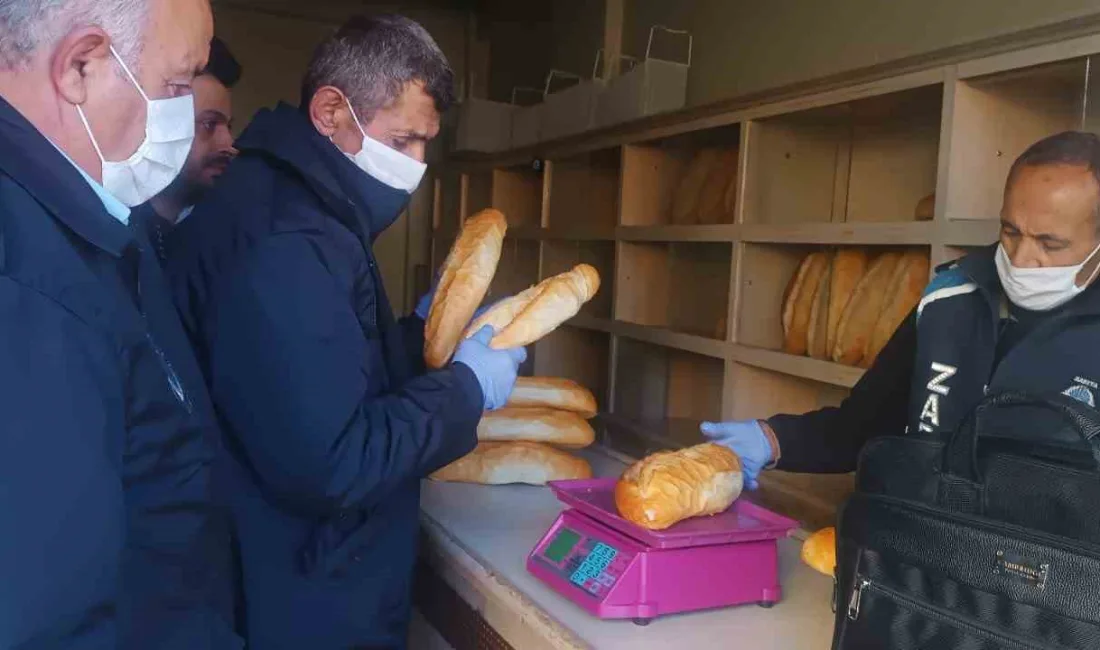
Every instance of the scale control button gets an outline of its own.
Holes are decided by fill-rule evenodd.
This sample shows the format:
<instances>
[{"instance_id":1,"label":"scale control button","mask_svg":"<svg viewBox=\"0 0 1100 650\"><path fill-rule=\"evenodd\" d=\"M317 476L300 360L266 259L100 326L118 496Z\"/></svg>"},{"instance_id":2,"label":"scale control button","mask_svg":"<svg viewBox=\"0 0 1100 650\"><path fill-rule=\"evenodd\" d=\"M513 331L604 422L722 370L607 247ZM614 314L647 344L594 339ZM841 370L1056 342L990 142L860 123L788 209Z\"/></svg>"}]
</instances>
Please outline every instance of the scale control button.
<instances>
[{"instance_id":1,"label":"scale control button","mask_svg":"<svg viewBox=\"0 0 1100 650\"><path fill-rule=\"evenodd\" d=\"M609 587L615 584L615 578L610 574L605 572L599 575L598 579L599 583L603 585Z\"/></svg>"}]
</instances>

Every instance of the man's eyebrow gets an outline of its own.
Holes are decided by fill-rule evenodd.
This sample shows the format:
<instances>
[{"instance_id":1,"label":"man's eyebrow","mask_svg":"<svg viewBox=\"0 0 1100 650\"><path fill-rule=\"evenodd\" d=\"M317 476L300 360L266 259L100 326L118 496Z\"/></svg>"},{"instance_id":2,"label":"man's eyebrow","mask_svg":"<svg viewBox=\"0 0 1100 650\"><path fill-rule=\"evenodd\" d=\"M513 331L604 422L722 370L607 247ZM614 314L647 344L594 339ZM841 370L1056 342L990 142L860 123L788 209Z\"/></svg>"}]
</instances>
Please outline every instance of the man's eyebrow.
<instances>
[{"instance_id":1,"label":"man's eyebrow","mask_svg":"<svg viewBox=\"0 0 1100 650\"><path fill-rule=\"evenodd\" d=\"M400 130L392 133L392 137L399 138L417 140L426 141L430 139L428 134L425 132L421 132L410 130Z\"/></svg>"},{"instance_id":2,"label":"man's eyebrow","mask_svg":"<svg viewBox=\"0 0 1100 650\"><path fill-rule=\"evenodd\" d=\"M1070 244L1069 240L1050 234L1040 234L1033 237L1042 242L1060 245L1068 245Z\"/></svg>"},{"instance_id":3,"label":"man's eyebrow","mask_svg":"<svg viewBox=\"0 0 1100 650\"><path fill-rule=\"evenodd\" d=\"M216 109L208 109L201 112L199 115L199 120L210 119L217 119L228 123L230 120L229 116Z\"/></svg>"}]
</instances>

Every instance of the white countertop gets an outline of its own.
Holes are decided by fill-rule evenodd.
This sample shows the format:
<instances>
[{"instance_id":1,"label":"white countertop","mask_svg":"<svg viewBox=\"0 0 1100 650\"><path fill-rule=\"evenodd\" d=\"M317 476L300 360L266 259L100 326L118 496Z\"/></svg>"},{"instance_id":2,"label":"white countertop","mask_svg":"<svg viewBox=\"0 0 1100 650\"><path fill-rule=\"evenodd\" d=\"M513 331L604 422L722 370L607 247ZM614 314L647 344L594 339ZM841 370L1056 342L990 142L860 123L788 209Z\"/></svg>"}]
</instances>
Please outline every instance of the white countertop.
<instances>
[{"instance_id":1,"label":"white countertop","mask_svg":"<svg viewBox=\"0 0 1100 650\"><path fill-rule=\"evenodd\" d=\"M564 507L547 488L528 486L489 486L425 481L421 498L422 519L428 538L447 561L467 564L464 575L479 575L493 586L541 636L550 638L549 646L559 648L592 648L596 650L638 650L724 647L757 650L824 650L830 647L833 623L831 608L832 580L806 567L799 559L799 539L780 540L780 573L784 599L769 610L753 605L661 618L642 628L629 621L604 621L591 616L526 572L525 558ZM594 449L585 453L598 476L619 476L624 464Z\"/></svg>"}]
</instances>

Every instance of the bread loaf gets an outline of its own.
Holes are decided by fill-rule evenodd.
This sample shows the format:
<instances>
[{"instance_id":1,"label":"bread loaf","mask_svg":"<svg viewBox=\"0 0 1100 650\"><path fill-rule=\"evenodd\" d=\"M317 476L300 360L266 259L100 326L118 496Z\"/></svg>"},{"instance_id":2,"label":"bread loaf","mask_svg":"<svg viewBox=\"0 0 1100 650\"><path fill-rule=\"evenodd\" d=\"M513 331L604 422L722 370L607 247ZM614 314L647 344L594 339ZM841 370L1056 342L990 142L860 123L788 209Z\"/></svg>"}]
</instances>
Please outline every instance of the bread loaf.
<instances>
[{"instance_id":1,"label":"bread loaf","mask_svg":"<svg viewBox=\"0 0 1100 650\"><path fill-rule=\"evenodd\" d=\"M658 452L636 463L627 469L616 485L615 502L620 515L631 522L652 530L664 529L690 517L717 514L727 509L741 493L743 480L740 460L732 451L713 442L670 452Z\"/></svg>"},{"instance_id":2,"label":"bread loaf","mask_svg":"<svg viewBox=\"0 0 1100 650\"><path fill-rule=\"evenodd\" d=\"M497 267L507 226L505 216L497 210L487 209L476 214L465 222L444 263L425 327L425 361L429 368L440 368L449 361L469 321L484 298Z\"/></svg>"},{"instance_id":3,"label":"bread loaf","mask_svg":"<svg viewBox=\"0 0 1100 650\"><path fill-rule=\"evenodd\" d=\"M674 193L671 209L671 223L676 224L694 224L698 208L700 195L712 170L716 165L720 156L720 151L716 149L703 149L696 153L688 164Z\"/></svg>"},{"instance_id":4,"label":"bread loaf","mask_svg":"<svg viewBox=\"0 0 1100 650\"><path fill-rule=\"evenodd\" d=\"M828 252L816 251L805 257L788 285L783 307L782 322L784 337L783 351L790 354L803 355L807 353L809 323L814 300L822 275L828 271L830 256Z\"/></svg>"},{"instance_id":5,"label":"bread loaf","mask_svg":"<svg viewBox=\"0 0 1100 650\"><path fill-rule=\"evenodd\" d=\"M732 222L732 209L727 209L727 191L731 183L731 179L736 179L738 162L738 151L734 149L725 149L719 151L716 159L712 165L705 183L699 195L694 221L699 224L717 224L725 222Z\"/></svg>"},{"instance_id":6,"label":"bread loaf","mask_svg":"<svg viewBox=\"0 0 1100 650\"><path fill-rule=\"evenodd\" d=\"M831 273L832 261L830 260L829 267L821 276L815 291L814 300L809 319L807 343L807 354L811 357L817 359L827 359L829 354L827 343L827 331Z\"/></svg>"},{"instance_id":7,"label":"bread loaf","mask_svg":"<svg viewBox=\"0 0 1100 650\"><path fill-rule=\"evenodd\" d=\"M467 330L465 336L470 336L486 324L493 325L497 333L490 344L495 350L525 346L543 337L577 314L581 307L596 294L600 285L599 275L594 267L582 263L569 271L547 279L517 295L499 302L472 323Z\"/></svg>"},{"instance_id":8,"label":"bread loaf","mask_svg":"<svg viewBox=\"0 0 1100 650\"><path fill-rule=\"evenodd\" d=\"M724 211L726 215L734 215L736 208L740 182L739 165L740 160L739 151L734 150L735 159L732 173L728 179L724 197Z\"/></svg>"},{"instance_id":9,"label":"bread loaf","mask_svg":"<svg viewBox=\"0 0 1100 650\"><path fill-rule=\"evenodd\" d=\"M856 248L842 248L835 253L830 279L826 346L829 356L835 348L837 331L842 316L856 287L866 272L868 263L868 255L864 250Z\"/></svg>"},{"instance_id":10,"label":"bread loaf","mask_svg":"<svg viewBox=\"0 0 1100 650\"><path fill-rule=\"evenodd\" d=\"M530 442L484 442L478 444L473 452L432 474L430 478L439 481L462 482L497 485L502 484L523 483L535 485L543 485L550 481L592 478L592 469L587 461L546 445Z\"/></svg>"},{"instance_id":11,"label":"bread loaf","mask_svg":"<svg viewBox=\"0 0 1100 650\"><path fill-rule=\"evenodd\" d=\"M595 432L589 423L577 413L546 408L532 408L506 407L499 410L485 413L478 424L477 433L479 441L525 441L549 443L563 447L580 448L593 444L595 437Z\"/></svg>"},{"instance_id":12,"label":"bread loaf","mask_svg":"<svg viewBox=\"0 0 1100 650\"><path fill-rule=\"evenodd\" d=\"M837 341L832 354L835 362L850 365L857 365L861 362L869 344L886 298L886 294L894 272L901 257L900 253L890 252L881 255L872 262L867 272L857 286L844 312L838 325Z\"/></svg>"},{"instance_id":13,"label":"bread loaf","mask_svg":"<svg viewBox=\"0 0 1100 650\"><path fill-rule=\"evenodd\" d=\"M903 255L897 266L886 290L884 303L860 365L866 368L871 366L894 332L912 310L919 302L924 288L929 280L930 261L927 254L921 251L910 251Z\"/></svg>"},{"instance_id":14,"label":"bread loaf","mask_svg":"<svg viewBox=\"0 0 1100 650\"><path fill-rule=\"evenodd\" d=\"M916 205L914 213L915 219L919 221L926 221L934 219L935 205L935 194L933 193L921 199Z\"/></svg>"},{"instance_id":15,"label":"bread loaf","mask_svg":"<svg viewBox=\"0 0 1100 650\"><path fill-rule=\"evenodd\" d=\"M801 560L815 570L829 576L833 576L835 572L836 558L836 547L835 528L828 527L811 534L804 542L801 551Z\"/></svg>"},{"instance_id":16,"label":"bread loaf","mask_svg":"<svg viewBox=\"0 0 1100 650\"><path fill-rule=\"evenodd\" d=\"M548 408L574 412L587 419L595 416L597 412L596 399L588 389L569 379L540 377L519 377L507 402L507 407Z\"/></svg>"}]
</instances>

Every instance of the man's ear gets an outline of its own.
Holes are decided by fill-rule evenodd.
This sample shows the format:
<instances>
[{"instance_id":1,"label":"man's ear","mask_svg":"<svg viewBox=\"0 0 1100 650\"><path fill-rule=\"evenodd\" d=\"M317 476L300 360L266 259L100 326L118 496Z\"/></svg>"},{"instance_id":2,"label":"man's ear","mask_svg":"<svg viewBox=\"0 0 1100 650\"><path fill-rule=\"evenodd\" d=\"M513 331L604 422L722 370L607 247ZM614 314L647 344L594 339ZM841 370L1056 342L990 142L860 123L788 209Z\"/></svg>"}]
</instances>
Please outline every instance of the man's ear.
<instances>
[{"instance_id":1,"label":"man's ear","mask_svg":"<svg viewBox=\"0 0 1100 650\"><path fill-rule=\"evenodd\" d=\"M59 94L69 103L75 105L83 104L87 99L89 79L100 77L113 73L111 67L110 37L99 27L85 27L74 30L61 39L54 51L50 64L51 79Z\"/></svg>"},{"instance_id":2,"label":"man's ear","mask_svg":"<svg viewBox=\"0 0 1100 650\"><path fill-rule=\"evenodd\" d=\"M331 86L324 86L316 91L310 101L309 108L309 115L316 130L322 135L330 138L336 133L341 122L350 118L350 114L346 116L342 113L348 113L347 105L343 95L339 90Z\"/></svg>"}]
</instances>

